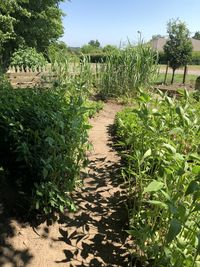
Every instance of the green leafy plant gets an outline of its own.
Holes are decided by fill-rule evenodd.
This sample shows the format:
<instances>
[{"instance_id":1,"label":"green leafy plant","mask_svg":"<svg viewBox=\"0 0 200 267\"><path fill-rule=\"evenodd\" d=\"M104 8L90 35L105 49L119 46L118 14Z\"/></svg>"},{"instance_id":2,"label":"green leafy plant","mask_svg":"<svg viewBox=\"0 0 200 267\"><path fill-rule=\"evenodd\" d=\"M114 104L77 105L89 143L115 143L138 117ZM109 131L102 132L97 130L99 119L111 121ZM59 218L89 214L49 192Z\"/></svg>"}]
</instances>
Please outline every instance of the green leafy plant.
<instances>
[{"instance_id":1,"label":"green leafy plant","mask_svg":"<svg viewBox=\"0 0 200 267\"><path fill-rule=\"evenodd\" d=\"M17 67L18 66L22 69L26 70L26 68L34 69L36 68L45 66L47 62L46 61L42 53L38 53L35 48L27 47L25 48L20 48L16 51L13 54L11 58L11 66Z\"/></svg>"},{"instance_id":2,"label":"green leafy plant","mask_svg":"<svg viewBox=\"0 0 200 267\"><path fill-rule=\"evenodd\" d=\"M62 211L66 208L74 209L74 205L70 195L80 177L80 169L85 166L87 161L85 153L88 146L87 139L87 131L90 127L87 122L86 115L87 109L84 105L83 100L78 96L66 97L66 89L55 89L51 90L37 89L17 89L17 90L1 88L0 101L0 164L8 175L7 179L21 196L22 202L20 205L29 210L37 210L47 213L51 212L56 209Z\"/></svg>"},{"instance_id":3,"label":"green leafy plant","mask_svg":"<svg viewBox=\"0 0 200 267\"><path fill-rule=\"evenodd\" d=\"M128 108L117 115L116 120L117 135L119 136L120 140L118 144L122 149L122 157L124 160L124 165L122 173L126 181L129 194L129 205L130 227L128 233L132 235L135 240L136 248L133 253L140 262L145 266L171 266L175 267L186 266L199 266L200 259L199 250L199 244L200 222L198 214L200 210L199 200L200 194L199 176L200 174L200 148L199 144L200 136L200 130L199 126L200 118L200 105L193 98L189 96L187 91L180 91L181 99L172 99L165 95L159 92L159 97L152 97L148 94L141 91L135 104L135 108Z\"/></svg>"}]
</instances>

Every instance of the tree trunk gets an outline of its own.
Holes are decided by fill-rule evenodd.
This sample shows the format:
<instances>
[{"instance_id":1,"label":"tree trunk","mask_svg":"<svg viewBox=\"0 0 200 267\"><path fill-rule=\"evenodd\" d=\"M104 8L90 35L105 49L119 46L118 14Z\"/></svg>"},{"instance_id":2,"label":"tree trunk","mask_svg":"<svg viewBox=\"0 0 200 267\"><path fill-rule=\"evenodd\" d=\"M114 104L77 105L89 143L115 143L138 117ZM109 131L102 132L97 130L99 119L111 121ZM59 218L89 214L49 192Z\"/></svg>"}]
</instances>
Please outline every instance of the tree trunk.
<instances>
[{"instance_id":1,"label":"tree trunk","mask_svg":"<svg viewBox=\"0 0 200 267\"><path fill-rule=\"evenodd\" d=\"M184 68L183 82L183 84L185 84L187 72L187 64Z\"/></svg>"},{"instance_id":2,"label":"tree trunk","mask_svg":"<svg viewBox=\"0 0 200 267\"><path fill-rule=\"evenodd\" d=\"M172 74L171 84L173 84L174 80L175 70L174 68Z\"/></svg>"},{"instance_id":3,"label":"tree trunk","mask_svg":"<svg viewBox=\"0 0 200 267\"><path fill-rule=\"evenodd\" d=\"M169 62L167 62L166 71L165 73L164 84L166 84L167 76L168 72Z\"/></svg>"}]
</instances>

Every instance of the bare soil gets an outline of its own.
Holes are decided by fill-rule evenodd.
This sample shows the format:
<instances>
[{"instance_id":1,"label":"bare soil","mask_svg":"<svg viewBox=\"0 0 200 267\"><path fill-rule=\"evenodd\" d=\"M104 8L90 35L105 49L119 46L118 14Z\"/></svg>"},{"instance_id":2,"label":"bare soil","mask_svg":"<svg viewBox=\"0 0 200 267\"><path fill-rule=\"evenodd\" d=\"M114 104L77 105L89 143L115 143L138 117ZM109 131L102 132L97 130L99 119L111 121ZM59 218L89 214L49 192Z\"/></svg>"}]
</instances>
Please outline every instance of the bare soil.
<instances>
[{"instance_id":1,"label":"bare soil","mask_svg":"<svg viewBox=\"0 0 200 267\"><path fill-rule=\"evenodd\" d=\"M89 154L89 165L84 180L83 186L73 193L73 197L78 208L78 212L72 213L67 212L59 216L59 218L55 223L48 219L43 221L37 220L33 222L24 222L7 214L3 204L4 203L0 203L0 266L5 267L20 267L24 266L39 267L67 266L72 267L97 266L128 266L129 258L128 248L129 244L128 236L124 230L127 229L127 211L125 206L126 200L126 192L121 181L118 169L120 160L116 152L112 147L112 142L109 132L112 126L116 112L120 110L121 106L108 102L96 118L92 119L91 123L93 127L90 131L89 138L93 145L93 149Z\"/></svg>"}]
</instances>

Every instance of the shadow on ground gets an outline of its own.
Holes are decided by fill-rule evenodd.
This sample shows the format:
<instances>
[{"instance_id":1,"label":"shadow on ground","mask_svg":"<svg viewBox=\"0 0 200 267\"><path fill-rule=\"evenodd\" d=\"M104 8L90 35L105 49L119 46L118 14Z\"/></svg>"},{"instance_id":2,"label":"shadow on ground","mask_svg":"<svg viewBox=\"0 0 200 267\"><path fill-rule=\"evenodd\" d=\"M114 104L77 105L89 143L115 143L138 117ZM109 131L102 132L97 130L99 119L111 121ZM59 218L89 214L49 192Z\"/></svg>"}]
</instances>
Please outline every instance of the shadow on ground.
<instances>
[{"instance_id":1,"label":"shadow on ground","mask_svg":"<svg viewBox=\"0 0 200 267\"><path fill-rule=\"evenodd\" d=\"M15 200L16 194L12 188L7 188L9 187L5 185L4 180L4 175L2 169L0 172L0 186L1 184L0 193L0 266L13 266L11 267L25 266L31 261L32 257L30 253L28 248L26 248L22 250L18 250L8 243L7 240L8 238L12 238L16 236L18 234L17 230L13 224L12 225L13 218L9 217L14 214L15 214L16 210L15 209ZM21 225L25 224L21 221Z\"/></svg>"},{"instance_id":2,"label":"shadow on ground","mask_svg":"<svg viewBox=\"0 0 200 267\"><path fill-rule=\"evenodd\" d=\"M98 158L95 160L91 160L89 167L89 174L85 180L85 186L74 194L75 201L79 209L76 213L61 217L59 221L62 225L62 230L60 227L60 232L62 237L57 240L58 242L62 241L66 243L66 248L64 251L65 256L62 261L57 261L57 263L65 262L70 264L71 267L80 266L128 266L129 261L127 235L125 231L128 227L127 222L128 222L127 211L125 205L126 201L126 197L124 189L119 187L118 166L109 161L106 161L106 158Z\"/></svg>"},{"instance_id":3,"label":"shadow on ground","mask_svg":"<svg viewBox=\"0 0 200 267\"><path fill-rule=\"evenodd\" d=\"M78 208L77 212L73 213L67 212L59 216L58 223L58 227L59 231L56 238L52 238L52 243L57 244L62 244L62 257L54 261L51 266L87 267L99 267L103 266L110 267L124 267L129 266L130 260L129 250L131 243L125 230L128 229L128 217L126 205L127 199L125 189L119 184L123 184L120 178L119 167L112 158L102 156L93 154L90 158L90 162L88 168L88 173L84 180L84 186L78 190L74 192L73 197ZM42 218L29 222L20 218L8 217L16 212L12 210L12 201L8 201L8 197L12 196L12 192L6 191L6 195L0 193L0 266L10 266L14 267L31 266L31 261L33 258L28 247L21 250L17 250L7 242L7 239L20 235L19 229L15 228L15 224L12 223L14 219L20 224L20 227L24 228L28 225L37 230L38 225L44 222L48 218ZM49 236L48 228L43 228L44 235L39 235L41 238ZM52 223L54 218L49 217L50 222L46 221L47 226ZM111 144L111 140L108 140L109 149L112 150Z\"/></svg>"}]
</instances>

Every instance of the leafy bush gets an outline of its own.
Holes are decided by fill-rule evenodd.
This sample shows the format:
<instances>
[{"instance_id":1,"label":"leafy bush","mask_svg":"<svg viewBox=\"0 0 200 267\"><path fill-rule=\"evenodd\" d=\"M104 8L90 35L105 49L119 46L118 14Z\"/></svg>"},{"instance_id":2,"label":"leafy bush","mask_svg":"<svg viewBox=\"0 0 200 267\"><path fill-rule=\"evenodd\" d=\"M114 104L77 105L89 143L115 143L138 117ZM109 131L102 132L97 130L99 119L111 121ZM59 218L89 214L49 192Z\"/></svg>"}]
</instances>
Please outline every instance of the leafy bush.
<instances>
[{"instance_id":1,"label":"leafy bush","mask_svg":"<svg viewBox=\"0 0 200 267\"><path fill-rule=\"evenodd\" d=\"M80 170L86 163L85 152L87 148L87 131L89 127L86 121L85 114L87 110L83 105L83 100L79 97L66 97L66 90L44 90L36 89L28 90L24 89L10 90L1 88L0 93L0 164L8 175L7 179L16 189L23 200L22 206L32 210L37 209L46 213L50 212L54 209L58 209L62 211L66 207L70 209L74 209L73 203L70 197L70 193L73 189L79 176Z\"/></svg>"},{"instance_id":2,"label":"leafy bush","mask_svg":"<svg viewBox=\"0 0 200 267\"><path fill-rule=\"evenodd\" d=\"M190 65L200 65L200 52L194 51L193 50L191 58L188 63ZM159 64L167 64L167 60L166 56L164 52L159 52L158 61Z\"/></svg>"},{"instance_id":3,"label":"leafy bush","mask_svg":"<svg viewBox=\"0 0 200 267\"><path fill-rule=\"evenodd\" d=\"M191 59L189 63L189 64L194 65L200 65L200 52L193 52L192 55Z\"/></svg>"},{"instance_id":4,"label":"leafy bush","mask_svg":"<svg viewBox=\"0 0 200 267\"><path fill-rule=\"evenodd\" d=\"M87 112L87 116L90 118L94 117L94 115L100 111L102 108L103 110L103 102L101 101L97 101L85 100L84 102L84 106L86 107L88 111Z\"/></svg>"},{"instance_id":5,"label":"leafy bush","mask_svg":"<svg viewBox=\"0 0 200 267\"><path fill-rule=\"evenodd\" d=\"M18 66L21 68L36 68L45 66L47 62L46 61L42 53L38 53L35 48L28 47L24 48L20 48L12 54L10 66Z\"/></svg>"},{"instance_id":6,"label":"leafy bush","mask_svg":"<svg viewBox=\"0 0 200 267\"><path fill-rule=\"evenodd\" d=\"M129 108L119 113L116 118L116 123L117 133L120 139L119 144L122 149L122 154L124 161L123 175L127 182L129 197L130 230L128 232L135 238L136 248L134 254L146 266L159 266L178 267L183 266L187 267L200 265L200 220L199 215L200 207L199 203L200 195L200 147L199 143L200 137L200 104L190 97L185 90L179 100L169 98L169 97L160 93L159 98L154 99L148 94L141 92L135 104L135 108Z\"/></svg>"},{"instance_id":7,"label":"leafy bush","mask_svg":"<svg viewBox=\"0 0 200 267\"><path fill-rule=\"evenodd\" d=\"M8 79L6 75L0 72L0 88L6 88L10 89L12 87L9 80Z\"/></svg>"},{"instance_id":8,"label":"leafy bush","mask_svg":"<svg viewBox=\"0 0 200 267\"><path fill-rule=\"evenodd\" d=\"M161 64L167 64L167 58L164 52L159 52L158 57L158 63Z\"/></svg>"}]
</instances>

